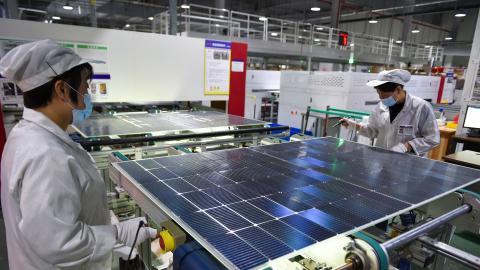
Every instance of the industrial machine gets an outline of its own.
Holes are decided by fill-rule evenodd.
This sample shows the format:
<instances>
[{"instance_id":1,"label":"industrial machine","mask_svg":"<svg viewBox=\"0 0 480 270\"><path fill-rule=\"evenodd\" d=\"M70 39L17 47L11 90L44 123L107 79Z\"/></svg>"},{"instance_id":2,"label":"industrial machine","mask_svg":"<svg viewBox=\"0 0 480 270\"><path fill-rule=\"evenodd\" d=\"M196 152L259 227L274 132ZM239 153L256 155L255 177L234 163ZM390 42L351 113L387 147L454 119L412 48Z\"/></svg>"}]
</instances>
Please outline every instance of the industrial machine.
<instances>
[{"instance_id":1,"label":"industrial machine","mask_svg":"<svg viewBox=\"0 0 480 270\"><path fill-rule=\"evenodd\" d=\"M480 231L480 197L467 189L480 181L480 171L455 165L392 152L377 148L329 137L288 143L237 149L231 149L115 163L110 166L109 177L129 193L152 223L161 224L168 222L177 226L170 232L169 228L159 240L163 255L173 253L173 261L156 269L325 269L461 269L459 265L475 269L480 269L480 258L474 255L479 249L462 250L450 244L455 232L464 231L471 233L474 242ZM143 254L146 261L151 260L151 254Z\"/></svg>"}]
</instances>

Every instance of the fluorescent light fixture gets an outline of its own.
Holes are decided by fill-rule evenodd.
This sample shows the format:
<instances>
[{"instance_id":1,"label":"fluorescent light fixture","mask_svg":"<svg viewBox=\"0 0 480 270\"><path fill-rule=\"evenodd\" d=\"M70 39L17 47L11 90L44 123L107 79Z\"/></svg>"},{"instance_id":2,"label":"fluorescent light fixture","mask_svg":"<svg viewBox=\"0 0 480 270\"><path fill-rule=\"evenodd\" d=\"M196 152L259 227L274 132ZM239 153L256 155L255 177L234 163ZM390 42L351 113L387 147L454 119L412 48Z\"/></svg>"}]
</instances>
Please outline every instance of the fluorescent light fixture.
<instances>
[{"instance_id":1,"label":"fluorescent light fixture","mask_svg":"<svg viewBox=\"0 0 480 270\"><path fill-rule=\"evenodd\" d=\"M52 16L52 19L55 20L59 20L62 18L58 16Z\"/></svg>"},{"instance_id":2,"label":"fluorescent light fixture","mask_svg":"<svg viewBox=\"0 0 480 270\"><path fill-rule=\"evenodd\" d=\"M302 36L298 36L298 38L303 39L301 38L305 38Z\"/></svg>"},{"instance_id":3,"label":"fluorescent light fixture","mask_svg":"<svg viewBox=\"0 0 480 270\"><path fill-rule=\"evenodd\" d=\"M259 20L261 21L265 21L268 19L265 17L260 17Z\"/></svg>"},{"instance_id":4,"label":"fluorescent light fixture","mask_svg":"<svg viewBox=\"0 0 480 270\"><path fill-rule=\"evenodd\" d=\"M215 27L220 27L220 24L215 24Z\"/></svg>"},{"instance_id":5,"label":"fluorescent light fixture","mask_svg":"<svg viewBox=\"0 0 480 270\"><path fill-rule=\"evenodd\" d=\"M459 18L467 16L466 15L466 13L462 12L457 12L454 16Z\"/></svg>"},{"instance_id":6,"label":"fluorescent light fixture","mask_svg":"<svg viewBox=\"0 0 480 270\"><path fill-rule=\"evenodd\" d=\"M73 10L73 7L68 4L67 4L63 6L63 9L68 10Z\"/></svg>"},{"instance_id":7,"label":"fluorescent light fixture","mask_svg":"<svg viewBox=\"0 0 480 270\"><path fill-rule=\"evenodd\" d=\"M319 42L320 40L321 39L316 39L318 38L314 39L315 42Z\"/></svg>"},{"instance_id":8,"label":"fluorescent light fixture","mask_svg":"<svg viewBox=\"0 0 480 270\"><path fill-rule=\"evenodd\" d=\"M278 36L278 33L274 32L273 33L272 31L271 36Z\"/></svg>"},{"instance_id":9,"label":"fluorescent light fixture","mask_svg":"<svg viewBox=\"0 0 480 270\"><path fill-rule=\"evenodd\" d=\"M149 19L147 20L153 21L154 19L155 18L151 16L147 18Z\"/></svg>"},{"instance_id":10,"label":"fluorescent light fixture","mask_svg":"<svg viewBox=\"0 0 480 270\"><path fill-rule=\"evenodd\" d=\"M181 8L185 9L189 9L191 7L187 4L183 4L182 3Z\"/></svg>"},{"instance_id":11,"label":"fluorescent light fixture","mask_svg":"<svg viewBox=\"0 0 480 270\"><path fill-rule=\"evenodd\" d=\"M452 40L454 38L450 37L445 37L445 40Z\"/></svg>"},{"instance_id":12,"label":"fluorescent light fixture","mask_svg":"<svg viewBox=\"0 0 480 270\"><path fill-rule=\"evenodd\" d=\"M402 40L397 40L395 41L397 44L401 44L402 42Z\"/></svg>"},{"instance_id":13,"label":"fluorescent light fixture","mask_svg":"<svg viewBox=\"0 0 480 270\"><path fill-rule=\"evenodd\" d=\"M125 27L128 28L130 27L130 24L126 24Z\"/></svg>"},{"instance_id":14,"label":"fluorescent light fixture","mask_svg":"<svg viewBox=\"0 0 480 270\"><path fill-rule=\"evenodd\" d=\"M320 11L322 9L319 7L313 7L309 10L316 12Z\"/></svg>"},{"instance_id":15,"label":"fluorescent light fixture","mask_svg":"<svg viewBox=\"0 0 480 270\"><path fill-rule=\"evenodd\" d=\"M417 28L414 29L410 32L416 34L421 32L420 31L418 28Z\"/></svg>"},{"instance_id":16,"label":"fluorescent light fixture","mask_svg":"<svg viewBox=\"0 0 480 270\"><path fill-rule=\"evenodd\" d=\"M372 19L368 21L370 24L374 24L378 23L378 20L374 19Z\"/></svg>"},{"instance_id":17,"label":"fluorescent light fixture","mask_svg":"<svg viewBox=\"0 0 480 270\"><path fill-rule=\"evenodd\" d=\"M425 48L430 48L432 46L428 45L425 45Z\"/></svg>"},{"instance_id":18,"label":"fluorescent light fixture","mask_svg":"<svg viewBox=\"0 0 480 270\"><path fill-rule=\"evenodd\" d=\"M324 29L323 27L316 27L316 30L320 31Z\"/></svg>"}]
</instances>

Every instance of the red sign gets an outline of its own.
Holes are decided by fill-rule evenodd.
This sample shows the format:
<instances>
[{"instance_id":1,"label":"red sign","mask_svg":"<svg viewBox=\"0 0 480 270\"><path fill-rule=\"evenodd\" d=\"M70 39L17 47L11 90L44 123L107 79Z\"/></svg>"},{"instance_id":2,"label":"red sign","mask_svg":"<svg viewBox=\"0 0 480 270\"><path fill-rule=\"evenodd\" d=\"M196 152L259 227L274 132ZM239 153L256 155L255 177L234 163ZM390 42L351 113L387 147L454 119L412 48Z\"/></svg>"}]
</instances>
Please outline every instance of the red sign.
<instances>
[{"instance_id":1,"label":"red sign","mask_svg":"<svg viewBox=\"0 0 480 270\"><path fill-rule=\"evenodd\" d=\"M339 43L337 43L341 46L347 46L348 44L348 34L349 36L348 32L340 32L339 35Z\"/></svg>"}]
</instances>

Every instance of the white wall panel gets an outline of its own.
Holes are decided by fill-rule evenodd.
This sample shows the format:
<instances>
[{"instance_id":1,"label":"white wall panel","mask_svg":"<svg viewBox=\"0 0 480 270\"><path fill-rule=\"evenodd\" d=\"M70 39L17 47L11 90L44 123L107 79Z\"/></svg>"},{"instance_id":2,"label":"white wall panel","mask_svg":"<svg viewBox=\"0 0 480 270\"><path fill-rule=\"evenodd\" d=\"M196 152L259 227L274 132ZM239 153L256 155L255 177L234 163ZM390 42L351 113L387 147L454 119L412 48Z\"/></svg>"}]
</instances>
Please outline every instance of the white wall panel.
<instances>
[{"instance_id":1,"label":"white wall panel","mask_svg":"<svg viewBox=\"0 0 480 270\"><path fill-rule=\"evenodd\" d=\"M27 21L0 19L0 37L33 40L50 38L55 40L63 41L93 43L108 45L109 61L109 71L111 75L110 92L108 98L101 101L108 102L137 102L188 101L211 100L227 100L229 96L205 96L203 91L204 75L204 39L169 36L150 33L146 33L55 24L49 24Z\"/></svg>"}]
</instances>

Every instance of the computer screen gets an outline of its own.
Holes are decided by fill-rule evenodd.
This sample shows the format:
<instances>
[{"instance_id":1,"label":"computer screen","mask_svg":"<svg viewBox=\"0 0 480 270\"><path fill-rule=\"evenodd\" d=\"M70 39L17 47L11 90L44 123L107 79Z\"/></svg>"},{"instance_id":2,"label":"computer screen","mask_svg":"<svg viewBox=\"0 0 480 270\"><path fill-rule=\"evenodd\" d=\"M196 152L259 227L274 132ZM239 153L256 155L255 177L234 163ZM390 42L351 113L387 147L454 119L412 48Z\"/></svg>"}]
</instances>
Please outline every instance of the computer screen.
<instances>
[{"instance_id":1,"label":"computer screen","mask_svg":"<svg viewBox=\"0 0 480 270\"><path fill-rule=\"evenodd\" d=\"M464 126L465 128L480 129L480 107L470 106L468 106L467 109L465 117Z\"/></svg>"}]
</instances>

